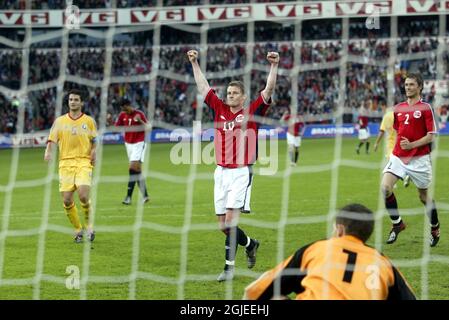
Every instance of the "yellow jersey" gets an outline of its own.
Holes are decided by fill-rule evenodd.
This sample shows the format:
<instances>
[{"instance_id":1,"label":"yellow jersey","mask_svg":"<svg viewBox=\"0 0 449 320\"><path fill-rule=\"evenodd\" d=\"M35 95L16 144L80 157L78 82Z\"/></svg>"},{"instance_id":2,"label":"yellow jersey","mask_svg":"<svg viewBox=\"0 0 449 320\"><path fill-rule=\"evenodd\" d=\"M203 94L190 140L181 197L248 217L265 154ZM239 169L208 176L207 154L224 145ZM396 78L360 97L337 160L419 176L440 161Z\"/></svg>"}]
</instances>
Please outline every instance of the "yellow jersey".
<instances>
[{"instance_id":1,"label":"yellow jersey","mask_svg":"<svg viewBox=\"0 0 449 320\"><path fill-rule=\"evenodd\" d=\"M390 110L385 113L380 126L380 130L385 132L387 136L386 139L387 139L386 144L387 142L386 149L386 157L389 158L394 148L396 141L396 132L393 127L394 119L394 115L392 110Z\"/></svg>"},{"instance_id":2,"label":"yellow jersey","mask_svg":"<svg viewBox=\"0 0 449 320\"><path fill-rule=\"evenodd\" d=\"M68 113L57 118L53 124L47 141L50 141L58 144L59 150L59 167L76 167L88 166L92 167L91 162L91 153L93 145L96 142L97 132L95 121L93 118L85 114L81 114L76 120L70 117L69 113Z\"/></svg>"},{"instance_id":3,"label":"yellow jersey","mask_svg":"<svg viewBox=\"0 0 449 320\"><path fill-rule=\"evenodd\" d=\"M278 295L286 296L295 291L297 300L339 300L343 299L360 300L412 300L416 299L412 290L401 274L388 259L375 249L366 245L359 239L350 235L336 237L326 240L318 241L303 247L272 270L266 272L258 279L246 287L244 298L252 300L266 300Z\"/></svg>"}]
</instances>

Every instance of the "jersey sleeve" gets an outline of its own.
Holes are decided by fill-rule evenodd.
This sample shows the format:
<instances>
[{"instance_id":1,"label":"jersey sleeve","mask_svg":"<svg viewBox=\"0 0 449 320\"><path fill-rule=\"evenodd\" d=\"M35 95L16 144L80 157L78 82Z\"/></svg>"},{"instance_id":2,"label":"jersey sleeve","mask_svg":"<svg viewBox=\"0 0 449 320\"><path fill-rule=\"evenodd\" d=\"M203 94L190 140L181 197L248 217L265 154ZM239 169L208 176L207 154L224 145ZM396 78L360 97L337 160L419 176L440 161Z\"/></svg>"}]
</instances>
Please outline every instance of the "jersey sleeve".
<instances>
[{"instance_id":1,"label":"jersey sleeve","mask_svg":"<svg viewBox=\"0 0 449 320\"><path fill-rule=\"evenodd\" d=\"M266 272L258 279L245 288L245 293L244 298L251 300L269 300L279 293L275 291L275 287L280 288L279 295L285 296L293 292L297 294L302 292L304 289L301 284L302 279L307 275L301 268L302 258L305 252L310 245L307 245L296 251L296 253L285 260L274 268ZM281 285L278 287L278 283Z\"/></svg>"},{"instance_id":2,"label":"jersey sleeve","mask_svg":"<svg viewBox=\"0 0 449 320\"><path fill-rule=\"evenodd\" d=\"M385 132L387 128L386 129L387 125L387 119L388 115L386 113L382 120L379 130L382 131L384 131Z\"/></svg>"},{"instance_id":3,"label":"jersey sleeve","mask_svg":"<svg viewBox=\"0 0 449 320\"><path fill-rule=\"evenodd\" d=\"M215 111L216 111L225 104L222 100L218 98L214 90L212 89L211 88L206 96L204 101L209 107Z\"/></svg>"},{"instance_id":4,"label":"jersey sleeve","mask_svg":"<svg viewBox=\"0 0 449 320\"><path fill-rule=\"evenodd\" d=\"M50 142L58 143L59 139L59 118L57 118L54 122L50 130L50 131L47 141L48 142L52 141Z\"/></svg>"},{"instance_id":5,"label":"jersey sleeve","mask_svg":"<svg viewBox=\"0 0 449 320\"><path fill-rule=\"evenodd\" d=\"M387 300L416 300L416 298L412 290L407 282L399 271L393 266L392 265L394 277L394 283L389 289Z\"/></svg>"},{"instance_id":6,"label":"jersey sleeve","mask_svg":"<svg viewBox=\"0 0 449 320\"><path fill-rule=\"evenodd\" d=\"M394 116L393 112L390 111L386 113L382 119L382 121L379 130L384 131L388 131L393 128Z\"/></svg>"},{"instance_id":7,"label":"jersey sleeve","mask_svg":"<svg viewBox=\"0 0 449 320\"><path fill-rule=\"evenodd\" d=\"M393 114L393 127L397 132L399 127L399 126L397 118L397 114L395 111Z\"/></svg>"},{"instance_id":8,"label":"jersey sleeve","mask_svg":"<svg viewBox=\"0 0 449 320\"><path fill-rule=\"evenodd\" d=\"M139 112L139 113L141 116L142 121L145 123L149 122L148 121L144 113L140 111Z\"/></svg>"},{"instance_id":9,"label":"jersey sleeve","mask_svg":"<svg viewBox=\"0 0 449 320\"><path fill-rule=\"evenodd\" d=\"M434 113L430 105L429 105L428 109L424 111L425 122L427 131L429 133L437 133L436 123L435 120Z\"/></svg>"},{"instance_id":10,"label":"jersey sleeve","mask_svg":"<svg viewBox=\"0 0 449 320\"><path fill-rule=\"evenodd\" d=\"M302 137L305 131L305 123L301 122L300 121L299 129L299 133Z\"/></svg>"},{"instance_id":11,"label":"jersey sleeve","mask_svg":"<svg viewBox=\"0 0 449 320\"><path fill-rule=\"evenodd\" d=\"M116 119L115 126L122 126L124 125L123 118L123 113L120 113L117 120Z\"/></svg>"},{"instance_id":12,"label":"jersey sleeve","mask_svg":"<svg viewBox=\"0 0 449 320\"><path fill-rule=\"evenodd\" d=\"M95 119L91 118L90 125L90 140L94 143L96 143L97 135L98 135L97 130Z\"/></svg>"},{"instance_id":13,"label":"jersey sleeve","mask_svg":"<svg viewBox=\"0 0 449 320\"><path fill-rule=\"evenodd\" d=\"M251 103L250 108L250 114L252 114L260 116L265 116L272 102L271 96L269 100L270 101L265 101L262 95L263 94L259 94L258 98Z\"/></svg>"}]
</instances>

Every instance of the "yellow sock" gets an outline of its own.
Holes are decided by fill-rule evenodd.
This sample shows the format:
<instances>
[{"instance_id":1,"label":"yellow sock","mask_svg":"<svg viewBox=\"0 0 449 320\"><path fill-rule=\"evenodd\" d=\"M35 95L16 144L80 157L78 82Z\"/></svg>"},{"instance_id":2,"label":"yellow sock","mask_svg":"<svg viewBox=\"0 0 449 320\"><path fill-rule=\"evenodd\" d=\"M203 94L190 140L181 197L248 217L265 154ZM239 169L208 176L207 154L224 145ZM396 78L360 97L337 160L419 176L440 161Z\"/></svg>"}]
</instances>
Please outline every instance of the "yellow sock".
<instances>
[{"instance_id":1,"label":"yellow sock","mask_svg":"<svg viewBox=\"0 0 449 320\"><path fill-rule=\"evenodd\" d=\"M75 203L73 203L67 207L64 204L64 209L69 220L76 230L76 232L80 232L82 230L82 226L79 219L77 207L76 207Z\"/></svg>"},{"instance_id":2,"label":"yellow sock","mask_svg":"<svg viewBox=\"0 0 449 320\"><path fill-rule=\"evenodd\" d=\"M92 231L93 227L90 223L90 201L86 203L82 203L81 201L81 207L84 213L85 228Z\"/></svg>"}]
</instances>

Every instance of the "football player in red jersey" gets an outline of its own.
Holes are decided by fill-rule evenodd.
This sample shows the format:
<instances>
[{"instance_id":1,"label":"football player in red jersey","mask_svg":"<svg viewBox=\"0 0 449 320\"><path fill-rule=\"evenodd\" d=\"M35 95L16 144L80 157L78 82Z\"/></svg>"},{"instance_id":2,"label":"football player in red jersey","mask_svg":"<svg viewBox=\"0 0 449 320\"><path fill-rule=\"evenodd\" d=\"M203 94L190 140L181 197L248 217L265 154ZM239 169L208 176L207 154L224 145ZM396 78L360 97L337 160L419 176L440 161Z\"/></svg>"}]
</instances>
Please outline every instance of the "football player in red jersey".
<instances>
[{"instance_id":1,"label":"football player in red jersey","mask_svg":"<svg viewBox=\"0 0 449 320\"><path fill-rule=\"evenodd\" d=\"M149 198L144 177L141 176L141 164L144 162L146 146L145 139L145 126L148 122L143 112L135 109L131 106L131 102L127 99L123 98L120 104L121 104L122 111L119 115L117 121L115 122L115 126L122 126L126 127L125 136L125 144L129 161L129 178L127 194L122 203L126 205L130 205L133 191L136 183L137 182L143 197L143 203L149 202Z\"/></svg>"},{"instance_id":2,"label":"football player in red jersey","mask_svg":"<svg viewBox=\"0 0 449 320\"><path fill-rule=\"evenodd\" d=\"M226 234L225 245L225 266L223 271L216 280L221 281L233 280L235 257L238 245L246 247L248 269L254 267L256 260L256 253L260 243L255 239L248 237L242 229L237 226L240 212L246 212L250 210L249 205L252 180L252 166L257 158L257 145L258 123L254 116L264 116L271 102L271 97L275 86L280 55L276 52L268 52L267 59L271 65L267 80L266 86L248 107L244 107L246 96L243 83L239 81L233 81L228 84L226 92L226 103L218 98L214 91L210 88L209 84L201 70L198 61L198 52L192 49L186 53L191 63L196 84L199 92L203 97L205 102L214 112L214 140L217 165L214 175L214 194L215 210L219 223L220 229Z\"/></svg>"},{"instance_id":3,"label":"football player in red jersey","mask_svg":"<svg viewBox=\"0 0 449 320\"><path fill-rule=\"evenodd\" d=\"M382 191L385 197L385 203L393 225L386 244L390 244L395 242L400 232L405 229L405 225L399 214L397 202L393 192L393 188L398 179L403 179L407 174L418 189L420 201L426 206L426 211L429 218L431 227L430 244L433 247L438 243L440 235L438 216L434 201L428 195L428 188L432 180L432 168L430 155L432 142L437 130L434 114L431 106L421 100L421 93L423 86L423 80L419 74L408 74L405 80L405 92L408 100L398 104L394 108L394 124L393 126L397 133L396 143L389 160L383 172L382 187Z\"/></svg>"},{"instance_id":4,"label":"football player in red jersey","mask_svg":"<svg viewBox=\"0 0 449 320\"><path fill-rule=\"evenodd\" d=\"M291 166L296 166L298 160L299 154L299 148L301 145L302 136L304 132L305 128L304 120L302 116L297 114L294 118L288 109L283 115L280 121L288 126L287 135L287 141L289 154L290 158L290 162Z\"/></svg>"},{"instance_id":5,"label":"football player in red jersey","mask_svg":"<svg viewBox=\"0 0 449 320\"><path fill-rule=\"evenodd\" d=\"M356 153L359 154L360 150L364 143L366 143L366 154L370 153L369 152L370 141L368 140L370 136L368 125L369 124L368 111L363 105L361 108L360 106L360 113L358 119L358 124L359 128L358 133L359 144L357 148L356 149Z\"/></svg>"}]
</instances>

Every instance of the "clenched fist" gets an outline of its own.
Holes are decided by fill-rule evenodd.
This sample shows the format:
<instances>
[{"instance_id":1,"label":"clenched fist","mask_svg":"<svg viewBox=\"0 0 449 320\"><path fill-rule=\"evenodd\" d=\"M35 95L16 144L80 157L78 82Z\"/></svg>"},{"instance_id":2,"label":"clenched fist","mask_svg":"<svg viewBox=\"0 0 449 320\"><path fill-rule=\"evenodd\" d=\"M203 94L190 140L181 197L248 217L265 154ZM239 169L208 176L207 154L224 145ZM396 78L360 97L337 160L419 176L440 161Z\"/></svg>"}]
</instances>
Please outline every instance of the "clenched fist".
<instances>
[{"instance_id":1,"label":"clenched fist","mask_svg":"<svg viewBox=\"0 0 449 320\"><path fill-rule=\"evenodd\" d=\"M191 63L196 62L198 58L198 52L195 50L189 50L187 53L188 58Z\"/></svg>"},{"instance_id":2,"label":"clenched fist","mask_svg":"<svg viewBox=\"0 0 449 320\"><path fill-rule=\"evenodd\" d=\"M268 52L267 56L267 60L272 64L278 64L279 62L279 53L275 52Z\"/></svg>"}]
</instances>

